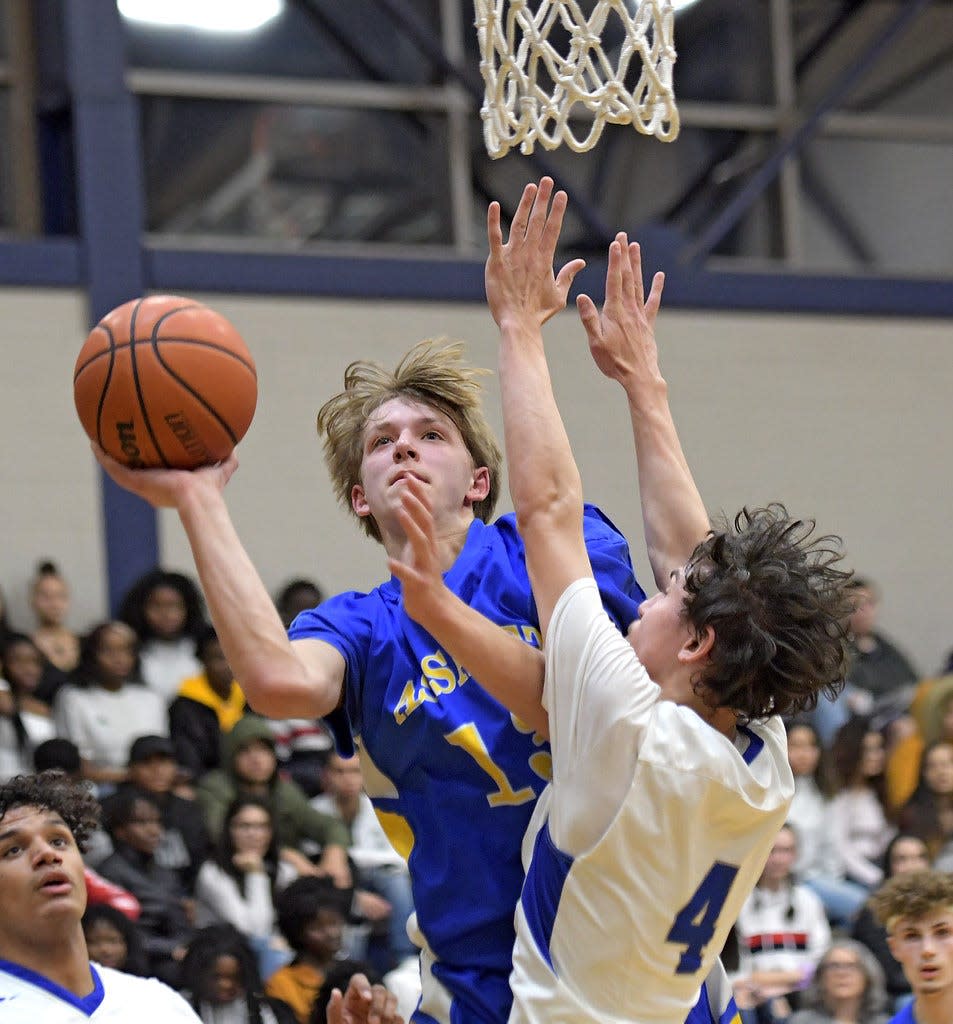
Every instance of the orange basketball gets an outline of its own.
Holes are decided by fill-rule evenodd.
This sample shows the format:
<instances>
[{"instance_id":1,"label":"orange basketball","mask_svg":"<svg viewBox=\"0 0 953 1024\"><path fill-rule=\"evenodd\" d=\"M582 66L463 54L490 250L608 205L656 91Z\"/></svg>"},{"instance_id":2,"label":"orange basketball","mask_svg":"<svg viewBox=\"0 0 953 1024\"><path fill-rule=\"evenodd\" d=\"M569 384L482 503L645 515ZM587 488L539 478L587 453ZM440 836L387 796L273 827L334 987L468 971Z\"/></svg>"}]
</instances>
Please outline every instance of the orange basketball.
<instances>
[{"instance_id":1,"label":"orange basketball","mask_svg":"<svg viewBox=\"0 0 953 1024\"><path fill-rule=\"evenodd\" d=\"M74 374L74 401L84 431L111 456L133 468L162 467L190 469L224 460L248 430L257 403L257 368L242 338L228 320L207 306L179 296L159 295L129 301L107 314L88 335L76 362Z\"/></svg>"}]
</instances>

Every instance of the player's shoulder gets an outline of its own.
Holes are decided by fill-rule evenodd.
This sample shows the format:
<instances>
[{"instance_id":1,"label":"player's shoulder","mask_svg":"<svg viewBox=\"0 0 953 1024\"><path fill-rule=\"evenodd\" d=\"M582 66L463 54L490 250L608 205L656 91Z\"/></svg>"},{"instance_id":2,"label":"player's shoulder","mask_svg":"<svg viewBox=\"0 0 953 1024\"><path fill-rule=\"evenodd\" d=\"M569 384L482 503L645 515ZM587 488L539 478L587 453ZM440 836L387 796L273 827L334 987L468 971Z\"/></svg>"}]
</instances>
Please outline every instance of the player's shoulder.
<instances>
[{"instance_id":1,"label":"player's shoulder","mask_svg":"<svg viewBox=\"0 0 953 1024\"><path fill-rule=\"evenodd\" d=\"M199 1019L182 995L155 977L140 977L96 964L95 968L102 982L104 993L103 1006L113 1015L123 1011L128 1014L128 1018L114 1018L134 1020L141 1024L164 1021L174 1024L197 1022Z\"/></svg>"}]
</instances>

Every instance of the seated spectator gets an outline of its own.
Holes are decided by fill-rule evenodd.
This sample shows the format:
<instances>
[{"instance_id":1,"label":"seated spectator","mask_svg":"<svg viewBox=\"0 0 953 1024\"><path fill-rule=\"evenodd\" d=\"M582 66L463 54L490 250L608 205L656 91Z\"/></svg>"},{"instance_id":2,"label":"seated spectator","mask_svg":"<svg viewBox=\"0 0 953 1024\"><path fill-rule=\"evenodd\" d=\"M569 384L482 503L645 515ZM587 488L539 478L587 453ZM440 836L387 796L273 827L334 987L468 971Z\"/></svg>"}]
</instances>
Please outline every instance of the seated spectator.
<instances>
[{"instance_id":1,"label":"seated spectator","mask_svg":"<svg viewBox=\"0 0 953 1024\"><path fill-rule=\"evenodd\" d=\"M846 681L847 687L864 695L866 705L854 709L863 714L871 714L880 728L891 718L906 711L911 702L918 674L906 656L876 628L880 604L880 592L871 581L856 576L851 584L854 600L854 609L849 621L851 640L849 651L850 659Z\"/></svg>"},{"instance_id":2,"label":"seated spectator","mask_svg":"<svg viewBox=\"0 0 953 1024\"><path fill-rule=\"evenodd\" d=\"M138 976L148 976L148 966L137 925L124 914L109 904L100 903L88 905L81 922L90 959L103 966Z\"/></svg>"},{"instance_id":3,"label":"seated spectator","mask_svg":"<svg viewBox=\"0 0 953 1024\"><path fill-rule=\"evenodd\" d=\"M54 737L38 745L33 752L33 765L35 772L39 773L48 770L54 770L61 771L74 781L82 780L81 760L78 748L71 740L59 737Z\"/></svg>"},{"instance_id":4,"label":"seated spectator","mask_svg":"<svg viewBox=\"0 0 953 1024\"><path fill-rule=\"evenodd\" d=\"M918 784L914 793L898 814L898 821L901 829L922 839L926 845L931 860L938 856L945 844L953 838L953 740L938 740L928 745L924 750Z\"/></svg>"},{"instance_id":5,"label":"seated spectator","mask_svg":"<svg viewBox=\"0 0 953 1024\"><path fill-rule=\"evenodd\" d=\"M832 785L817 731L813 724L805 720L798 720L787 724L788 756L795 783L795 793L787 818L797 832L799 854L794 869L795 876L821 899L830 920L843 925L853 917L866 899L867 889L845 879L844 866L834 845L830 795Z\"/></svg>"},{"instance_id":6,"label":"seated spectator","mask_svg":"<svg viewBox=\"0 0 953 1024\"><path fill-rule=\"evenodd\" d=\"M248 938L258 957L262 977L266 978L290 959L287 946L276 929L275 896L298 876L289 864L280 860L277 837L274 831L270 805L260 797L240 796L233 801L226 813L220 838L212 857L201 866L196 883L196 922L199 927L220 923L230 924Z\"/></svg>"},{"instance_id":7,"label":"seated spectator","mask_svg":"<svg viewBox=\"0 0 953 1024\"><path fill-rule=\"evenodd\" d=\"M736 926L739 948L739 975L734 983L735 995L739 1008L745 1010L767 1002L775 1016L786 1016L786 1004L795 1004L798 992L810 982L817 964L831 943L831 929L820 900L812 891L794 881L792 869L797 857L797 838L792 827L786 824L779 832L758 883L742 907Z\"/></svg>"},{"instance_id":8,"label":"seated spectator","mask_svg":"<svg viewBox=\"0 0 953 1024\"><path fill-rule=\"evenodd\" d=\"M190 780L196 780L211 770L221 767L221 736L230 731L246 710L245 698L233 675L214 628L208 626L198 641L197 654L203 669L198 675L185 679L169 709L169 733L175 745L178 763Z\"/></svg>"},{"instance_id":9,"label":"seated spectator","mask_svg":"<svg viewBox=\"0 0 953 1024\"><path fill-rule=\"evenodd\" d=\"M196 654L197 642L207 625L202 596L195 582L183 574L156 569L142 576L130 589L122 600L118 617L134 630L140 641L141 676L145 684L161 698L166 708L175 697L184 680L198 675L202 670Z\"/></svg>"},{"instance_id":10,"label":"seated spectator","mask_svg":"<svg viewBox=\"0 0 953 1024\"><path fill-rule=\"evenodd\" d=\"M42 678L44 658L36 644L24 634L10 633L0 648L0 756L0 783L16 775L31 773L34 747L55 736L55 728L49 706L35 697Z\"/></svg>"},{"instance_id":11,"label":"seated spectator","mask_svg":"<svg viewBox=\"0 0 953 1024\"><path fill-rule=\"evenodd\" d=\"M277 971L266 983L266 994L284 1000L292 1007L299 1024L308 1024L316 998L328 972L339 952L352 897L350 890L337 888L329 880L311 876L297 879L279 894L276 901L279 927L294 955L293 961Z\"/></svg>"},{"instance_id":12,"label":"seated spectator","mask_svg":"<svg viewBox=\"0 0 953 1024\"><path fill-rule=\"evenodd\" d=\"M296 1016L284 1001L262 994L262 984L254 954L245 938L238 930L227 924L207 927L197 933L190 944L182 965L182 984L185 996L204 1024L296 1024Z\"/></svg>"},{"instance_id":13,"label":"seated spectator","mask_svg":"<svg viewBox=\"0 0 953 1024\"><path fill-rule=\"evenodd\" d=\"M351 880L346 850L349 836L341 823L311 807L302 791L293 783L279 778L273 735L266 720L254 715L246 715L223 738L223 766L200 779L196 795L214 842L221 836L225 812L238 795L254 795L264 798L271 808L283 860L288 861L301 874L328 873L339 885L350 886ZM309 858L313 849L318 858L316 866Z\"/></svg>"},{"instance_id":14,"label":"seated spectator","mask_svg":"<svg viewBox=\"0 0 953 1024\"><path fill-rule=\"evenodd\" d=\"M889 948L886 928L879 923L869 903L860 910L851 930L852 937L864 944L876 958L884 971L887 993L897 1008L910 996L910 986L899 964L894 958ZM926 845L921 839L901 832L891 840L884 857L884 883L899 875L927 870L930 866Z\"/></svg>"},{"instance_id":15,"label":"seated spectator","mask_svg":"<svg viewBox=\"0 0 953 1024\"><path fill-rule=\"evenodd\" d=\"M192 921L195 906L186 897L175 872L157 865L154 854L162 839L161 812L152 796L127 788L110 801L104 819L115 851L98 867L103 876L130 891L142 905L139 921L150 971L174 987L178 987L179 965L193 932Z\"/></svg>"},{"instance_id":16,"label":"seated spectator","mask_svg":"<svg viewBox=\"0 0 953 1024\"><path fill-rule=\"evenodd\" d=\"M162 838L154 853L157 865L177 873L183 891L192 894L198 872L210 850L210 842L202 809L195 801L180 797L173 790L178 771L175 748L170 738L156 735L136 737L130 747L127 768L127 781L120 784L116 794L106 797L102 802L107 816L110 802L126 789L150 795L159 807L162 820Z\"/></svg>"},{"instance_id":17,"label":"seated spectator","mask_svg":"<svg viewBox=\"0 0 953 1024\"><path fill-rule=\"evenodd\" d=\"M324 601L325 597L324 592L315 581L303 578L295 578L285 584L276 596L274 603L285 628L288 629L298 614L303 611L313 609Z\"/></svg>"},{"instance_id":18,"label":"seated spectator","mask_svg":"<svg viewBox=\"0 0 953 1024\"><path fill-rule=\"evenodd\" d=\"M888 1014L884 1012L886 1001L882 969L868 949L861 944L849 939L836 939L822 957L812 981L801 997L802 1008L788 1018L788 1024L888 1024Z\"/></svg>"},{"instance_id":19,"label":"seated spectator","mask_svg":"<svg viewBox=\"0 0 953 1024\"><path fill-rule=\"evenodd\" d=\"M167 734L167 710L161 700L138 681L137 674L136 637L130 628L121 622L105 622L95 626L83 640L76 685L65 686L56 697L54 716L58 735L76 742L83 760L83 777L97 783L114 784L125 780L127 754L133 739L144 734Z\"/></svg>"},{"instance_id":20,"label":"seated spectator","mask_svg":"<svg viewBox=\"0 0 953 1024\"><path fill-rule=\"evenodd\" d=\"M911 710L915 728L898 742L889 754L886 770L888 806L896 813L912 796L918 784L924 747L940 739L953 740L953 675L938 678L924 680L919 684Z\"/></svg>"},{"instance_id":21,"label":"seated spectator","mask_svg":"<svg viewBox=\"0 0 953 1024\"><path fill-rule=\"evenodd\" d=\"M38 566L31 590L31 607L37 623L31 638L53 666L63 673L71 673L79 664L80 648L79 637L66 624L69 608L70 595L68 584L52 561L44 561Z\"/></svg>"},{"instance_id":22,"label":"seated spectator","mask_svg":"<svg viewBox=\"0 0 953 1024\"><path fill-rule=\"evenodd\" d=\"M885 750L883 736L872 728L867 717L855 717L839 730L832 749L832 758L838 786L831 805L834 841L838 854L845 866L845 877L869 890L878 886L883 879L882 856L895 831L888 820L885 802Z\"/></svg>"},{"instance_id":23,"label":"seated spectator","mask_svg":"<svg viewBox=\"0 0 953 1024\"><path fill-rule=\"evenodd\" d=\"M312 719L271 720L276 743L276 751L282 772L299 785L310 799L321 792L321 772L326 756L333 748L333 741L329 730L321 721ZM300 612L316 607L326 598L318 584L311 579L295 578L286 583L275 597L275 606L286 630Z\"/></svg>"},{"instance_id":24,"label":"seated spectator","mask_svg":"<svg viewBox=\"0 0 953 1024\"><path fill-rule=\"evenodd\" d=\"M275 749L280 771L283 776L296 783L309 799L322 793L322 770L328 754L333 750L334 743L330 731L323 721L318 719L268 719L275 741Z\"/></svg>"},{"instance_id":25,"label":"seated spectator","mask_svg":"<svg viewBox=\"0 0 953 1024\"><path fill-rule=\"evenodd\" d=\"M418 951L407 935L407 921L414 909L407 864L390 843L377 817L369 797L364 792L360 765L358 757L346 758L333 752L327 759L322 775L324 793L310 801L313 807L340 820L349 829L350 839L349 854L357 869L355 886L358 890L369 889L383 897L389 903L385 972L410 956L416 959ZM365 909L359 898L358 909Z\"/></svg>"}]
</instances>

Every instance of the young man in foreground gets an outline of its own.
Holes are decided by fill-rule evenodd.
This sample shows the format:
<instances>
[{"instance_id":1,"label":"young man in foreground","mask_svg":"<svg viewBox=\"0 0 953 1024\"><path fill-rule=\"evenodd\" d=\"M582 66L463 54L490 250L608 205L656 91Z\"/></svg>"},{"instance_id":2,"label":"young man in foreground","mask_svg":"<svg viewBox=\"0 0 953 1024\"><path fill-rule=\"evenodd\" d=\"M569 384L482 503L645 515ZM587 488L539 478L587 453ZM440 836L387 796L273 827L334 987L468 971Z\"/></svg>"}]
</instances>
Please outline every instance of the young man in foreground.
<instances>
[{"instance_id":1,"label":"young man in foreground","mask_svg":"<svg viewBox=\"0 0 953 1024\"><path fill-rule=\"evenodd\" d=\"M889 950L901 966L915 997L893 1019L890 1024L950 1024L953 1020L953 875L932 871L924 871L896 876L883 885L871 898L871 905L877 918L887 930Z\"/></svg>"},{"instance_id":2,"label":"young man in foreground","mask_svg":"<svg viewBox=\"0 0 953 1024\"><path fill-rule=\"evenodd\" d=\"M0 962L0 1021L30 1021L34 1024L67 1024L74 1021L97 1023L135 1021L139 1024L198 1024L199 1018L178 994L156 979L144 979L90 963L81 921L87 903L81 847L96 826L99 806L86 788L53 771L33 776L17 776L0 786Z\"/></svg>"}]
</instances>

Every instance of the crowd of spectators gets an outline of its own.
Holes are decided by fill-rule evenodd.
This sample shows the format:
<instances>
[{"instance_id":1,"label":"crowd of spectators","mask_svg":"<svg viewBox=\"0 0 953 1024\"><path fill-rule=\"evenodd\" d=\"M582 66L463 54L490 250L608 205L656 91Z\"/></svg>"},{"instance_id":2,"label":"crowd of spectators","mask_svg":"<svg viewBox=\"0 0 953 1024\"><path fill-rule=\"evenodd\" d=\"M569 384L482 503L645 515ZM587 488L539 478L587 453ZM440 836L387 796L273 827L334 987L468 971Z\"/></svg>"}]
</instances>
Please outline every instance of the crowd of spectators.
<instances>
[{"instance_id":1,"label":"crowd of spectators","mask_svg":"<svg viewBox=\"0 0 953 1024\"><path fill-rule=\"evenodd\" d=\"M886 933L869 908L868 899L888 878L932 867L953 871L953 655L937 677L922 678L902 650L878 630L879 591L871 581L854 579L854 611L850 620L850 660L844 689L836 701L822 700L812 715L787 722L789 759L795 780L795 795L786 827L780 832L761 878L737 921L732 945L725 952L744 1024L826 1024L868 1024L885 1020L911 998L910 987L887 946Z\"/></svg>"},{"instance_id":2,"label":"crowd of spectators","mask_svg":"<svg viewBox=\"0 0 953 1024\"><path fill-rule=\"evenodd\" d=\"M413 908L406 865L388 841L363 790L359 763L336 755L324 724L306 720L267 721L249 712L191 577L155 569L136 583L122 601L118 620L96 623L80 635L68 629L69 587L53 563L44 561L31 588L32 632L10 625L0 595L0 778L56 766L93 786L103 809L103 826L86 853L90 905L84 927L93 959L129 972L159 976L185 993L203 1018L281 1024L322 1019L330 984L357 965L373 978L390 976L413 1007L416 952L405 927ZM841 697L786 725L796 797L757 886L744 907L724 956L745 1021L815 1024L877 1021L909 998L909 987L867 902L886 878L930 867L953 871L953 663L935 678L921 678L901 650L877 630L878 590L869 580L855 580L849 671ZM285 624L324 598L315 582L296 578L274 600Z\"/></svg>"},{"instance_id":3,"label":"crowd of spectators","mask_svg":"<svg viewBox=\"0 0 953 1024\"><path fill-rule=\"evenodd\" d=\"M334 755L329 732L320 721L266 721L248 709L191 577L157 569L136 582L121 603L117 619L95 623L81 633L69 629L70 586L52 562L43 561L31 586L32 629L11 626L0 594L0 779L53 767L89 784L101 805L102 823L85 853L89 905L83 928L93 960L130 973L158 977L184 993L203 1020L256 1024L304 1024L323 1019L331 988L359 969L373 980L392 974L412 1009L417 995L406 991L407 964L416 954L406 932L413 906L406 864L392 849L361 787L359 764ZM312 581L293 579L275 599L285 623L324 596Z\"/></svg>"}]
</instances>

